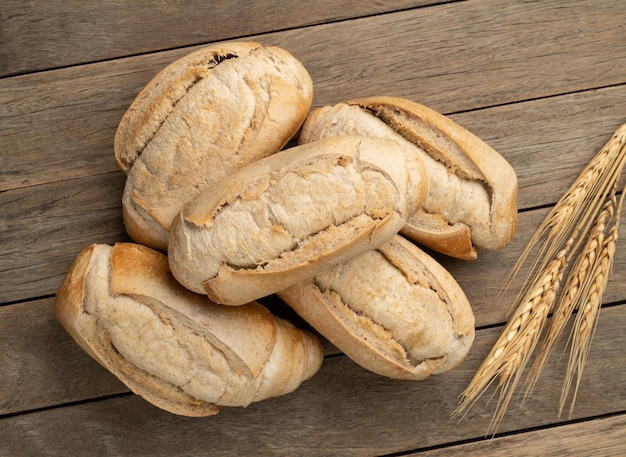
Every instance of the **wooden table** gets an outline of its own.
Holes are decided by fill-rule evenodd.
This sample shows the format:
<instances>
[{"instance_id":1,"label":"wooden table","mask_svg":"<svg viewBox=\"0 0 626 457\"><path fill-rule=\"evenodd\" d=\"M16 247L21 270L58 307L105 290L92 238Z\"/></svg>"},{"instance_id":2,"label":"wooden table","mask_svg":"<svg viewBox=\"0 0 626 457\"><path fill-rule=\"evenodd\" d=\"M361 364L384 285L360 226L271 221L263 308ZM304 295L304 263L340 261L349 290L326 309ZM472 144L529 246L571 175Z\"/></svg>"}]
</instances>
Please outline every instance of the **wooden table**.
<instances>
[{"instance_id":1,"label":"wooden table","mask_svg":"<svg viewBox=\"0 0 626 457\"><path fill-rule=\"evenodd\" d=\"M495 407L484 397L461 422L450 420L461 393L502 329L513 293L494 303L495 291L543 217L619 125L626 121L626 2L593 0L524 2L415 0L342 2L312 1L202 2L104 2L4 0L0 12L0 356L0 456L169 455L401 456L408 455L625 455L626 449L626 250L621 242L572 420L557 415L565 364L556 353L528 403L513 402L493 439L484 437ZM89 244L128 240L122 225L120 199L125 180L113 157L113 137L118 121L138 92L162 67L201 45L222 40L252 40L284 47L303 62L315 83L314 107L369 95L392 95L415 100L450 116L499 151L514 166L519 178L520 229L512 244L501 252L484 253L473 263L441 259L465 290L476 314L477 338L468 357L457 370L420 382L394 381L366 372L327 343L323 369L294 393L241 408L225 408L216 417L184 418L161 411L132 393L81 350L59 325L52 310L56 289L79 250Z\"/></svg>"}]
</instances>

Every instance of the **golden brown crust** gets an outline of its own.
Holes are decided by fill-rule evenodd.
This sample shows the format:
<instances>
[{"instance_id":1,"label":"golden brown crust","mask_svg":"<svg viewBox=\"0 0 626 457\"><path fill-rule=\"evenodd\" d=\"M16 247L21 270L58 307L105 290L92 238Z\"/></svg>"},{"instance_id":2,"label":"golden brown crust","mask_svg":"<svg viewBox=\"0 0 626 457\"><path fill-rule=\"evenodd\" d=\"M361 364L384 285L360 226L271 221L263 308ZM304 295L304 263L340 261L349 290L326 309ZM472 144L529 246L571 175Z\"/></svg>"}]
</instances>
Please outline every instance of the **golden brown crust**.
<instances>
[{"instance_id":1,"label":"golden brown crust","mask_svg":"<svg viewBox=\"0 0 626 457\"><path fill-rule=\"evenodd\" d=\"M191 416L204 416L217 413L220 406L245 406L252 402L290 392L319 369L322 359L321 345L315 337L272 315L267 309L256 303L234 308L217 305L182 288L169 274L165 256L144 246L120 242L114 246L92 245L81 252L70 269L57 294L55 304L58 319L78 344L133 391L158 407L176 414Z\"/></svg>"},{"instance_id":2,"label":"golden brown crust","mask_svg":"<svg viewBox=\"0 0 626 457\"><path fill-rule=\"evenodd\" d=\"M462 259L473 260L477 255L476 249L500 249L509 243L517 229L517 178L514 171L504 158L477 137L445 116L414 102L394 97L369 97L320 108L310 113L300 133L299 142L304 143L331 135L358 134L393 139L406 146L423 160L430 179L429 191L423 207L410 216L403 233L412 239L434 250Z\"/></svg>"},{"instance_id":3,"label":"golden brown crust","mask_svg":"<svg viewBox=\"0 0 626 457\"><path fill-rule=\"evenodd\" d=\"M450 274L437 262L403 237L397 235L374 251L367 252L351 259L315 277L279 292L279 296L320 333L361 366L378 374L394 378L418 380L453 369L464 359L474 339L474 315L465 294Z\"/></svg>"},{"instance_id":4,"label":"golden brown crust","mask_svg":"<svg viewBox=\"0 0 626 457\"><path fill-rule=\"evenodd\" d=\"M83 290L86 272L93 254L94 246L90 245L81 251L67 273L65 278L58 290L55 299L55 312L58 319L66 330L83 349L91 355L94 359L98 359L87 340L84 339L79 330L74 324L79 320L84 299L84 294Z\"/></svg>"},{"instance_id":5,"label":"golden brown crust","mask_svg":"<svg viewBox=\"0 0 626 457\"><path fill-rule=\"evenodd\" d=\"M478 254L472 242L470 228L465 224L461 223L449 224L440 217L419 211L410 216L406 224L400 231L404 236L421 244L429 248L434 251L460 259L469 261L478 259ZM430 223L425 221L425 219L434 219L439 223Z\"/></svg>"},{"instance_id":6,"label":"golden brown crust","mask_svg":"<svg viewBox=\"0 0 626 457\"><path fill-rule=\"evenodd\" d=\"M296 132L304 120L310 107L313 91L311 78L301 63L285 50L270 46L264 47L257 43L235 42L209 46L189 54L166 67L142 90L120 121L114 142L116 159L128 176L122 200L126 230L134 240L161 250L165 250L171 221L185 203L198 191L238 168L280 150Z\"/></svg>"},{"instance_id":7,"label":"golden brown crust","mask_svg":"<svg viewBox=\"0 0 626 457\"><path fill-rule=\"evenodd\" d=\"M407 198L408 169L405 157L395 142L378 139L346 136L328 139L282 151L246 167L199 194L184 207L172 226L168 254L171 270L179 282L197 293L205 292L214 300L224 304L237 305L276 292L310 276L330 265L377 246L391 237L405 224L410 205L419 203L419 197ZM421 186L426 184L422 173Z\"/></svg>"}]
</instances>

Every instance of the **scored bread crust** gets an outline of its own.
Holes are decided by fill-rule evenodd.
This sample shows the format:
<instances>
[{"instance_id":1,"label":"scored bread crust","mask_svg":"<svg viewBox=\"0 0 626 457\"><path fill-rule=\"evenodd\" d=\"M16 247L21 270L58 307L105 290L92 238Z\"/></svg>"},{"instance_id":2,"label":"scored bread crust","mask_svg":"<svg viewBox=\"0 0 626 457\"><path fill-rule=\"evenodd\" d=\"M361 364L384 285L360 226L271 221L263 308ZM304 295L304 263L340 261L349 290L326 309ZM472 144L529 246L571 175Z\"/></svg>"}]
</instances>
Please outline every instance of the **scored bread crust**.
<instances>
[{"instance_id":1,"label":"scored bread crust","mask_svg":"<svg viewBox=\"0 0 626 457\"><path fill-rule=\"evenodd\" d=\"M122 118L119 125L114 138L114 150L116 159L119 165L125 173L129 172L136 159L141 155L146 146L153 138L165 119L174 111L176 104L187 95L190 89L202 79L206 78L218 65L229 58L242 58L249 55L251 51L260 47L260 43L252 42L233 42L205 47L191 53L169 64L157 73L144 87L139 93Z\"/></svg>"},{"instance_id":2,"label":"scored bread crust","mask_svg":"<svg viewBox=\"0 0 626 457\"><path fill-rule=\"evenodd\" d=\"M395 234L406 222L406 217L424 198L427 186L423 168L409 163L397 143L380 139L344 136L326 139L282 151L245 167L202 192L186 204L172 225L168 248L168 257L172 272L179 282L194 292L208 294L211 299L219 303L237 305L274 293L312 275L326 267L381 244ZM409 182L415 188L410 192L406 191Z\"/></svg>"},{"instance_id":3,"label":"scored bread crust","mask_svg":"<svg viewBox=\"0 0 626 457\"><path fill-rule=\"evenodd\" d=\"M128 176L122 199L124 223L129 234L136 241L161 250L165 250L171 220L186 201L198 191L239 167L273 153L282 148L297 131L304 120L311 105L313 88L310 76L301 63L284 49L252 42L233 42L204 47L170 64L155 76L138 95L120 121L115 137L114 145L116 160Z\"/></svg>"},{"instance_id":4,"label":"scored bread crust","mask_svg":"<svg viewBox=\"0 0 626 457\"><path fill-rule=\"evenodd\" d=\"M278 296L297 312L308 323L354 361L370 371L391 378L421 380L433 374L440 374L456 367L464 360L474 340L474 315L464 292L447 270L411 242L397 235L376 249L369 251L328 269L321 274L278 292Z\"/></svg>"},{"instance_id":5,"label":"scored bread crust","mask_svg":"<svg viewBox=\"0 0 626 457\"><path fill-rule=\"evenodd\" d=\"M176 414L190 416L204 416L216 414L221 406L246 406L251 402L291 392L318 370L323 358L321 344L316 337L273 315L258 303L232 308L214 304L205 297L194 294L180 286L170 274L165 256L144 246L131 243L119 243L114 246L94 244L84 249L75 260L59 289L55 301L56 316L67 331L85 351L122 381L133 391L158 407Z\"/></svg>"},{"instance_id":6,"label":"scored bread crust","mask_svg":"<svg viewBox=\"0 0 626 457\"><path fill-rule=\"evenodd\" d=\"M424 160L431 184L424 206L411 215L402 233L406 236L434 250L460 259L473 260L477 258L477 249L500 249L509 243L517 230L517 177L511 165L499 154L480 139L445 116L420 104L400 98L380 96L357 99L315 110L309 115L300 132L299 143L307 143L329 135L356 134L370 135L393 139L411 147Z\"/></svg>"}]
</instances>

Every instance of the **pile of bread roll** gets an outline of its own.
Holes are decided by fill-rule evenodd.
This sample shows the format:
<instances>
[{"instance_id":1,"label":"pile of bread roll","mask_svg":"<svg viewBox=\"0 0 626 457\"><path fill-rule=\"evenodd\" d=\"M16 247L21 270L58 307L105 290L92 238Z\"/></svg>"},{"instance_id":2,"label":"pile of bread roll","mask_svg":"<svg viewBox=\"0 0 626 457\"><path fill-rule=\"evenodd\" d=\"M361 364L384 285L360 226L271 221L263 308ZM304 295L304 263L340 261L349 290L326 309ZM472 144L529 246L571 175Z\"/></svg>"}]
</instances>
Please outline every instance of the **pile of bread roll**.
<instances>
[{"instance_id":1,"label":"pile of bread roll","mask_svg":"<svg viewBox=\"0 0 626 457\"><path fill-rule=\"evenodd\" d=\"M453 369L464 359L474 339L474 317L466 296L452 276L418 245L460 259L473 260L481 249L501 249L512 239L517 227L517 178L511 166L493 149L443 115L409 100L378 96L312 109L313 80L300 62L284 49L247 42L214 45L197 51L167 66L141 91L120 122L114 142L115 157L128 177L122 199L124 224L134 243L94 244L83 249L71 267L56 296L56 313L61 323L83 349L148 402L178 415L201 416L216 414L221 406L246 406L252 402L289 393L319 370L324 356L318 333L363 367L382 376L418 380ZM279 297L316 331L305 331L276 316L256 301L270 294Z\"/></svg>"}]
</instances>

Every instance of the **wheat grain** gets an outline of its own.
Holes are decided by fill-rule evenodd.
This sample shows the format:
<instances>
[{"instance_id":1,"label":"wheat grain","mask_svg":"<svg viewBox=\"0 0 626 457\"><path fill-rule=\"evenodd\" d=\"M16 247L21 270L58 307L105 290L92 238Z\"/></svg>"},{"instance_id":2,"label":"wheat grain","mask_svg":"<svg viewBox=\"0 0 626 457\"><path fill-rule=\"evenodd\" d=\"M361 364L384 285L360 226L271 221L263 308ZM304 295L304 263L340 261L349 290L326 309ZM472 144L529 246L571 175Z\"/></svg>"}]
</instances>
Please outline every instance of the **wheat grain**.
<instances>
[{"instance_id":1,"label":"wheat grain","mask_svg":"<svg viewBox=\"0 0 626 457\"><path fill-rule=\"evenodd\" d=\"M602 176L609 171L608 165L613 156L611 148L603 148L594 158L588 167L584 170L564 196L554 208L551 215L547 218L547 225L550 229L549 237L556 237L560 233L567 232L568 227L573 221L577 219L579 212L583 211L585 207L581 204L597 191L597 187L603 182Z\"/></svg>"},{"instance_id":2,"label":"wheat grain","mask_svg":"<svg viewBox=\"0 0 626 457\"><path fill-rule=\"evenodd\" d=\"M531 370L527 383L527 395L531 391L555 342L562 333L562 327L578 303L586 303L578 313L586 317L576 328L581 337L576 340L572 352L572 365L564 389L565 398L573 379L577 375L576 392L597 316L597 311L606 283L617 236L617 222L607 237L603 235L609 215L604 204L619 178L626 163L626 124L623 124L589 163L554 207L535 232L496 294L496 303L500 300L533 252L535 255L512 306L502 333L460 397L460 403L452 416L462 418L484 392L498 379L497 387L500 391L498 403L488 431L495 432L510 402L512 395L545 327L548 314L554 305L564 270L575 254L580 253L574 263L573 272L568 278L563 296L559 299L554 318L555 324L548 332L547 342L542 343L538 361ZM591 229L594 222L598 229ZM586 239L588 244L580 248Z\"/></svg>"},{"instance_id":3,"label":"wheat grain","mask_svg":"<svg viewBox=\"0 0 626 457\"><path fill-rule=\"evenodd\" d=\"M489 430L495 430L507 408L521 375L538 340L547 317L554 303L567 261L568 251L574 240L570 240L565 247L548 266L543 273L535 282L518 305L492 349L470 383L468 387L462 394L462 401L453 416L461 416L476 400L487 387L497 380L500 393L497 410Z\"/></svg>"},{"instance_id":4,"label":"wheat grain","mask_svg":"<svg viewBox=\"0 0 626 457\"><path fill-rule=\"evenodd\" d=\"M610 139L592 159L553 208L535 232L501 287L501 292L507 289L514 277L518 275L522 266L538 244L542 243L522 285L520 292L514 301L514 305L519 302L520 297L534 279L541 275L550 261L573 238L577 241L571 252L575 254L584 235L588 232L590 221L597 218L599 210L609 194L615 190L615 185L626 163L626 124L622 124L615 132Z\"/></svg>"},{"instance_id":5,"label":"wheat grain","mask_svg":"<svg viewBox=\"0 0 626 457\"><path fill-rule=\"evenodd\" d=\"M523 292L533 280L562 249L569 238L576 238L578 234L587 232L591 220L595 219L600 209L620 175L626 163L626 124L622 124L615 132L609 140L591 160L544 219L531 238L515 264L503 282L496 297L496 301L500 300L533 252L535 259L530 266L527 274L520 288L520 292L514 303L518 301Z\"/></svg>"},{"instance_id":6,"label":"wheat grain","mask_svg":"<svg viewBox=\"0 0 626 457\"><path fill-rule=\"evenodd\" d=\"M613 217L615 204L615 185L610 197L597 217L584 245L581 249L564 284L563 291L556 304L550 321L538 346L535 358L527 377L525 399L530 395L548 359L560 337L570 317L579 304L581 300L588 292L592 275L593 267L601 251L604 239L607 222Z\"/></svg>"},{"instance_id":7,"label":"wheat grain","mask_svg":"<svg viewBox=\"0 0 626 457\"><path fill-rule=\"evenodd\" d=\"M600 252L592 267L591 278L587 294L578 301L578 309L571 334L571 348L569 360L559 406L559 414L561 416L575 378L574 392L570 403L569 416L571 418L579 387L591 342L597 323L603 297L613 265L618 234L619 221L625 193L623 191L618 205L615 201L615 195L611 200L611 209L616 208L611 226L602 244ZM610 216L614 215L612 210Z\"/></svg>"}]
</instances>

